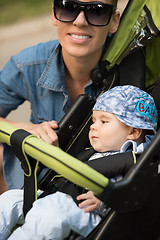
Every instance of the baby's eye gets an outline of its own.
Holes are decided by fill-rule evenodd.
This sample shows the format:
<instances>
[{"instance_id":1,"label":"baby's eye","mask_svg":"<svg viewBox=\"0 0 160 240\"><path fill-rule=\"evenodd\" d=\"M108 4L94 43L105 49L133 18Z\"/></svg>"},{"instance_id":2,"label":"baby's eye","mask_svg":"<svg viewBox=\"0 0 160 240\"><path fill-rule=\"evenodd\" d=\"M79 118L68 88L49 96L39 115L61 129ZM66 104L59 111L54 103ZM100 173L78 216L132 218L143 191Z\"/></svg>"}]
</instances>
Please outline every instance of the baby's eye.
<instances>
[{"instance_id":1,"label":"baby's eye","mask_svg":"<svg viewBox=\"0 0 160 240\"><path fill-rule=\"evenodd\" d=\"M104 120L100 121L103 123L101 124L105 124L109 122L110 121Z\"/></svg>"}]
</instances>

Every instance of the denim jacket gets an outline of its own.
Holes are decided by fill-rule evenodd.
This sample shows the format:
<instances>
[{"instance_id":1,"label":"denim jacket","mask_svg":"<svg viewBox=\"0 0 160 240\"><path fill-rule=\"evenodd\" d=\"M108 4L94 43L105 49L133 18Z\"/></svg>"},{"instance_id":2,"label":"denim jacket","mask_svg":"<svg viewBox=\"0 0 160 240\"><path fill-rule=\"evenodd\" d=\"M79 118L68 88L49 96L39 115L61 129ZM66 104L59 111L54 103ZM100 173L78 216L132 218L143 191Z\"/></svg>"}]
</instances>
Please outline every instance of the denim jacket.
<instances>
[{"instance_id":1,"label":"denim jacket","mask_svg":"<svg viewBox=\"0 0 160 240\"><path fill-rule=\"evenodd\" d=\"M71 105L65 83L65 76L64 65L61 51L61 47L57 39L49 42L39 44L36 46L28 48L24 50L15 56L13 56L0 73L0 117L6 117L10 111L15 109L26 100L30 102L31 112L30 122L35 123L39 123L46 121L55 120L59 122L63 115L67 112ZM23 184L23 174L19 162L15 157L8 146L4 146L4 156L3 154L4 172L5 178L9 189L20 188ZM91 79L84 89L85 93L91 98L95 98L99 91L93 87Z\"/></svg>"}]
</instances>

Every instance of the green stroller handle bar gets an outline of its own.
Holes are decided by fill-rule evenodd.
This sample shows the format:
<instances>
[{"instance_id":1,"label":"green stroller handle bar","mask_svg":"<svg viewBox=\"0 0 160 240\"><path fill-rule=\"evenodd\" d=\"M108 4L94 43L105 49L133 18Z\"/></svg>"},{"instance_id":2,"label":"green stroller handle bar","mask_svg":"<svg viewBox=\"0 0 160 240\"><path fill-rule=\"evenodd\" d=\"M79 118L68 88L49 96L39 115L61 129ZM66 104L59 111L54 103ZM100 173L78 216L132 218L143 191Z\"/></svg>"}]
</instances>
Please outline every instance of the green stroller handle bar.
<instances>
[{"instance_id":1,"label":"green stroller handle bar","mask_svg":"<svg viewBox=\"0 0 160 240\"><path fill-rule=\"evenodd\" d=\"M40 162L47 167L53 170L62 175L67 179L72 182L84 188L89 189L93 191L95 195L101 194L108 184L109 180L104 176L84 163L55 146L49 144L39 139L34 135L30 135L24 139L22 145L22 150L25 156L28 165L27 155ZM11 137L18 129L13 126L7 122L0 122L0 141L7 144L12 147L10 139ZM27 131L21 130L25 132Z\"/></svg>"}]
</instances>

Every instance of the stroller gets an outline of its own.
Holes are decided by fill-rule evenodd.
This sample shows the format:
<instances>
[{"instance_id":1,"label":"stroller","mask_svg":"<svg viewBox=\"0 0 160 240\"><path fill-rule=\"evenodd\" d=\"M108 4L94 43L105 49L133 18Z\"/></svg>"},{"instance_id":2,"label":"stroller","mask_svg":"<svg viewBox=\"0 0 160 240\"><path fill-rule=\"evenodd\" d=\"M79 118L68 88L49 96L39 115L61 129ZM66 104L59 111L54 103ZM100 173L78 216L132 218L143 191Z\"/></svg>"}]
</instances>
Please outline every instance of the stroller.
<instances>
[{"instance_id":1,"label":"stroller","mask_svg":"<svg viewBox=\"0 0 160 240\"><path fill-rule=\"evenodd\" d=\"M126 173L121 182L113 183L109 182L104 173L100 173L76 159L77 154L89 144L85 141L91 116L91 110L94 102L89 102L85 95L80 97L68 114L61 120L57 134L59 135L60 145L63 150L55 148L41 141L23 130L18 130L5 123L0 123L0 140L10 145L22 163L25 174L25 180L24 213L26 214L36 199L37 183L36 173L40 174L43 169L42 165L38 168L38 162L53 170L49 170L38 183L38 187L43 188L51 179L55 173L55 171L76 184L91 190L104 202L112 209L109 212L99 225L96 227L86 239L107 239L111 240L140 239L157 240L160 235L159 224L160 211L159 204L160 196L159 183L160 179L159 172L160 154L158 146L160 143L160 132L158 131L153 141L141 156L138 157L137 164L133 166L127 165L130 158L132 163L133 156L128 154L123 154L122 159L127 159L122 169L118 170ZM130 0L126 9L123 15L119 30L113 37L109 44L100 68L94 70L92 78L96 85L101 87L102 92L118 84L122 85L128 83L120 79L129 79L129 83L146 89L150 92L157 98L157 88L154 88L154 82L159 86L159 81L156 81L160 75L160 58L158 55L158 49L160 45L160 39L159 35L160 23L158 16L159 5L157 0ZM133 73L133 80L130 71L134 72L134 67L124 74L124 66L127 62L133 62L139 66L135 76ZM82 126L78 126L76 114L83 105L85 108ZM73 234L69 239L78 239L82 238ZM69 137L69 141L64 138L63 134ZM29 190L32 185L32 192ZM151 64L152 60L154 64Z\"/></svg>"},{"instance_id":2,"label":"stroller","mask_svg":"<svg viewBox=\"0 0 160 240\"><path fill-rule=\"evenodd\" d=\"M0 122L0 139L12 146L12 147L22 161L27 179L30 182L25 182L24 200L25 206L24 211L27 212L31 206L28 205L32 197L31 186L32 180L34 180L35 172L39 162L44 164L79 186L87 188L93 191L110 209L98 226L85 238L88 239L139 239L153 239L157 240L160 235L159 221L160 213L159 203L160 197L159 183L160 179L159 171L160 161L160 151L159 147L160 141L160 129L146 150L138 157L136 165L133 165L127 172L121 181L113 183L108 180L102 173L98 172L92 168L92 161L88 161L91 163L91 167L73 157L59 148L55 147L43 142L36 137L24 131L25 130L16 129L7 123ZM127 153L127 156L123 155L116 159L117 160L126 158L127 160L123 170L123 173L128 165L128 163L131 158L131 153ZM73 233L67 240L74 239L78 240L83 239ZM23 154L26 165L24 164L22 154ZM20 151L16 152L16 149L20 149ZM38 159L38 161L33 161L33 159ZM113 159L109 159L111 162ZM36 193L36 188L34 189Z\"/></svg>"}]
</instances>

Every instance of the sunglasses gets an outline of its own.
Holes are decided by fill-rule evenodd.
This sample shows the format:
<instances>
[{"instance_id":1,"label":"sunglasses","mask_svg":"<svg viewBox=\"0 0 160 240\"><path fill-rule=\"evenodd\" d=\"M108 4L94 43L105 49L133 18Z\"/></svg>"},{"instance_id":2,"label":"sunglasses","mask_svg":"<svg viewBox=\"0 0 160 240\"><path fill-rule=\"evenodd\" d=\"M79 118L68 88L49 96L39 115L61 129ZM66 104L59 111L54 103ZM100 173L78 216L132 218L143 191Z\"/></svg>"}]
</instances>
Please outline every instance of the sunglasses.
<instances>
[{"instance_id":1,"label":"sunglasses","mask_svg":"<svg viewBox=\"0 0 160 240\"><path fill-rule=\"evenodd\" d=\"M109 24L111 17L113 13L116 9L116 7L110 4L106 4L101 2L84 2L73 0L54 0L54 14L56 19L62 22L71 22L75 21L75 20L81 11L83 11L85 15L85 17L88 23L95 26L105 26Z\"/></svg>"}]
</instances>

